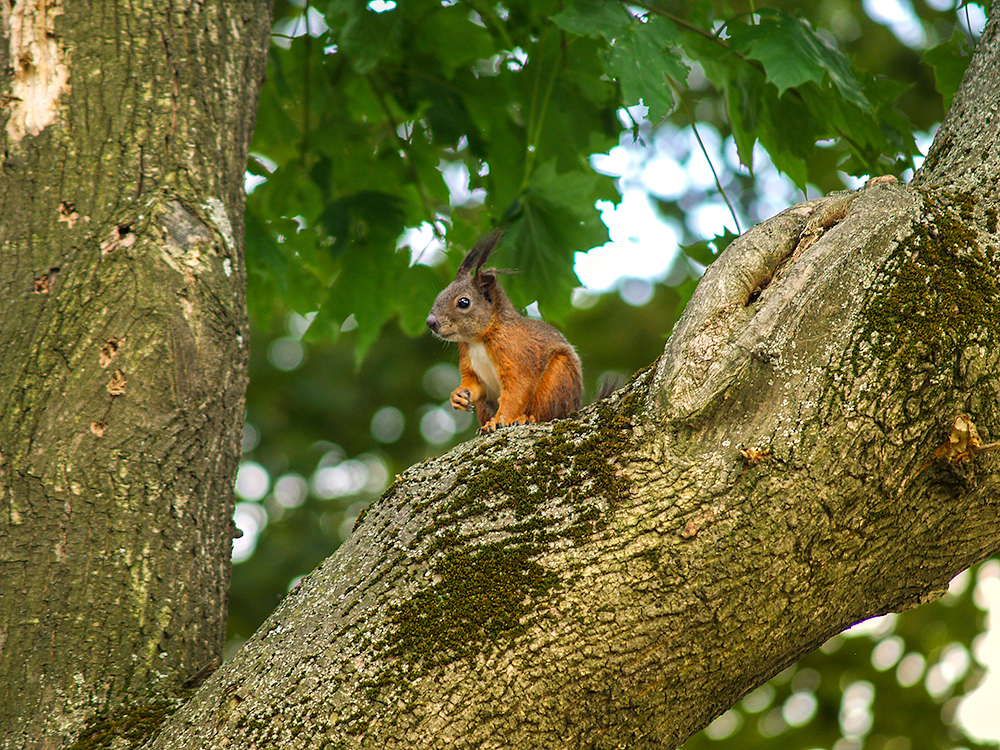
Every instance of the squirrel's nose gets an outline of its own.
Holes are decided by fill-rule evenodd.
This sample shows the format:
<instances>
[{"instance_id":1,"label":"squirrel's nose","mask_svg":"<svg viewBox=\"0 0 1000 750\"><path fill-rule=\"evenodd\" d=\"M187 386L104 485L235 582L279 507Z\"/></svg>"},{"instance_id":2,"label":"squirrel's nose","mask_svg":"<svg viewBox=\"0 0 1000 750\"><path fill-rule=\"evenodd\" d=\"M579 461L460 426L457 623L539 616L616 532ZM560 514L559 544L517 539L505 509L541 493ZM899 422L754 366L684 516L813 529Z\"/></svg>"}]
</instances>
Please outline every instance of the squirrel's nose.
<instances>
[{"instance_id":1,"label":"squirrel's nose","mask_svg":"<svg viewBox=\"0 0 1000 750\"><path fill-rule=\"evenodd\" d=\"M437 317L432 314L427 317L426 321L427 325L432 331L437 332L439 324Z\"/></svg>"}]
</instances>

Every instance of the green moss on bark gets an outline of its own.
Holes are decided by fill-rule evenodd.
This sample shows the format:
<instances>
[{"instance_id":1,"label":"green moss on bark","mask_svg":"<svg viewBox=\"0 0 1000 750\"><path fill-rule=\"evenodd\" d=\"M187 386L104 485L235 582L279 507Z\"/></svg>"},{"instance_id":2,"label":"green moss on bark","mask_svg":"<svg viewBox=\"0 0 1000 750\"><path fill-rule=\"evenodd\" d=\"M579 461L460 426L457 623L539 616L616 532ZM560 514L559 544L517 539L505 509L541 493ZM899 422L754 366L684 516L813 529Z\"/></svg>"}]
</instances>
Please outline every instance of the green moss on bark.
<instances>
[{"instance_id":1,"label":"green moss on bark","mask_svg":"<svg viewBox=\"0 0 1000 750\"><path fill-rule=\"evenodd\" d=\"M887 284L878 288L866 310L861 340L872 344L876 361L880 361L882 370L894 369L894 363L904 367L922 359L948 361L971 341L992 343L1000 326L1000 289L995 272L993 251L985 251L979 246L973 197L966 193L950 193L940 197L925 191L925 220L915 224L911 235L900 244L888 266L892 278ZM860 358L855 357L855 369L861 368Z\"/></svg>"},{"instance_id":2,"label":"green moss on bark","mask_svg":"<svg viewBox=\"0 0 1000 750\"><path fill-rule=\"evenodd\" d=\"M157 701L144 706L128 708L109 714L99 715L88 719L79 737L67 750L98 750L115 747L137 748L158 736L162 723L177 709L177 704L169 701Z\"/></svg>"},{"instance_id":3,"label":"green moss on bark","mask_svg":"<svg viewBox=\"0 0 1000 750\"><path fill-rule=\"evenodd\" d=\"M388 654L412 663L419 661L427 665L468 657L481 650L484 644L515 636L524 630L523 618L529 611L531 601L556 584L556 576L531 559L532 545L496 542L479 546L460 548L445 554L434 566L439 581L394 608L393 619L396 629Z\"/></svg>"},{"instance_id":4,"label":"green moss on bark","mask_svg":"<svg viewBox=\"0 0 1000 750\"><path fill-rule=\"evenodd\" d=\"M411 548L417 560L428 561L434 582L390 610L390 632L376 648L409 673L474 656L526 631L529 616L560 581L540 564L537 559L553 546L579 543L605 524L608 515L628 488L618 465L630 448L632 423L639 397L633 393L620 399L615 407L604 401L583 421L569 419L552 423L550 431L536 440L529 451L515 455L504 452L508 439L504 434L483 443L466 455L449 500L443 493L428 502L436 508L433 523L420 532ZM394 680L385 674L369 688L377 690ZM495 524L494 518L509 518L509 523ZM553 498L565 499L553 508Z\"/></svg>"}]
</instances>

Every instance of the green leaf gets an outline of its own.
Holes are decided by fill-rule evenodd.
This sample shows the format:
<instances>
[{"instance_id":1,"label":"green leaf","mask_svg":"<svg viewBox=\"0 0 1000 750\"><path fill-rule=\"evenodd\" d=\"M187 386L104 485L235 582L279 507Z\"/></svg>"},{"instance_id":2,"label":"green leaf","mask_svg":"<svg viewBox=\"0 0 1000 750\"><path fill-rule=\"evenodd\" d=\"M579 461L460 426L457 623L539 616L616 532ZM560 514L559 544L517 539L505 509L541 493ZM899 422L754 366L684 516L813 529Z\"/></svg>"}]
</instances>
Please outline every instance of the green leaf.
<instances>
[{"instance_id":1,"label":"green leaf","mask_svg":"<svg viewBox=\"0 0 1000 750\"><path fill-rule=\"evenodd\" d=\"M394 246L381 243L356 243L342 257L342 269L331 291L329 299L320 311L321 321L330 330L347 320L353 314L358 326L353 332L356 361L360 362L378 335L384 323L393 317L401 307L400 291L406 286L405 277L409 263L408 253L396 251Z\"/></svg>"},{"instance_id":2,"label":"green leaf","mask_svg":"<svg viewBox=\"0 0 1000 750\"><path fill-rule=\"evenodd\" d=\"M394 12L377 13L368 8L367 0L335 0L330 7L330 21L332 29L337 29L338 54L343 54L349 59L354 70L361 75L370 73L384 61L398 53L399 42L402 37L402 14Z\"/></svg>"},{"instance_id":3,"label":"green leaf","mask_svg":"<svg viewBox=\"0 0 1000 750\"><path fill-rule=\"evenodd\" d=\"M268 175L266 181L257 187L248 199L248 203L253 205L263 219L271 220L300 216L310 225L322 211L324 202L323 192L308 174L304 174L297 161L291 161Z\"/></svg>"},{"instance_id":4,"label":"green leaf","mask_svg":"<svg viewBox=\"0 0 1000 750\"><path fill-rule=\"evenodd\" d=\"M654 18L644 23L638 22L632 24L610 44L610 48L601 55L608 75L616 80L621 86L623 103L627 106L636 104L641 100L648 109L648 119L656 124L673 109L675 102L672 88L667 81L668 76L681 84L685 82L690 71L679 54L671 49L677 45L679 40L674 26L666 20Z\"/></svg>"},{"instance_id":5,"label":"green leaf","mask_svg":"<svg viewBox=\"0 0 1000 750\"><path fill-rule=\"evenodd\" d=\"M307 230L301 230L294 219L281 218L264 223L252 209L248 208L246 215L246 249L248 270L255 282L249 285L249 298L256 312L267 312L267 318L289 309L304 314L315 311L326 297L331 271L315 264L312 252L316 243L315 235ZM258 288L258 280L266 285L267 293Z\"/></svg>"},{"instance_id":6,"label":"green leaf","mask_svg":"<svg viewBox=\"0 0 1000 750\"><path fill-rule=\"evenodd\" d=\"M396 240L405 228L405 205L400 196L376 191L364 191L329 202L319 219L331 238L330 253L335 258L346 252L352 244L373 245L393 248Z\"/></svg>"},{"instance_id":7,"label":"green leaf","mask_svg":"<svg viewBox=\"0 0 1000 750\"><path fill-rule=\"evenodd\" d=\"M634 21L620 2L606 2L602 0L577 0L571 6L552 16L550 20L565 30L578 35L596 38L603 37L609 41L623 34Z\"/></svg>"},{"instance_id":8,"label":"green leaf","mask_svg":"<svg viewBox=\"0 0 1000 750\"><path fill-rule=\"evenodd\" d=\"M468 92L467 101L471 117L487 142L491 153L503 157L489 160L489 173L486 177L486 186L494 205L505 205L514 199L520 190L524 173L524 158L527 151L527 132L524 123L519 121L521 110L511 106L511 102L530 100L527 95L515 89L515 76L511 71L505 70L496 76L483 76L468 82Z\"/></svg>"},{"instance_id":9,"label":"green leaf","mask_svg":"<svg viewBox=\"0 0 1000 750\"><path fill-rule=\"evenodd\" d=\"M726 229L722 234L712 238L680 247L684 254L702 266L708 267L718 256L724 250L739 236Z\"/></svg>"},{"instance_id":10,"label":"green leaf","mask_svg":"<svg viewBox=\"0 0 1000 750\"><path fill-rule=\"evenodd\" d=\"M942 95L945 112L948 111L966 70L971 56L968 40L965 33L956 28L950 39L926 51L923 57L923 61L934 69L936 90Z\"/></svg>"},{"instance_id":11,"label":"green leaf","mask_svg":"<svg viewBox=\"0 0 1000 750\"><path fill-rule=\"evenodd\" d=\"M886 155L883 161L893 156L895 163L889 171L898 176L905 170L913 168L913 158L920 153L915 139L913 123L901 112L896 103L903 94L908 91L909 87L887 78L872 78L866 88L866 95L875 105L880 131L888 146L885 150Z\"/></svg>"},{"instance_id":12,"label":"green leaf","mask_svg":"<svg viewBox=\"0 0 1000 750\"><path fill-rule=\"evenodd\" d=\"M427 121L432 143L453 148L464 135L467 139L472 153L481 156L485 154L485 145L481 136L471 119L460 91L464 86L459 82L455 85L445 85L440 78L417 72L409 78L406 95L407 101L414 112L418 110L418 103L426 105L421 109Z\"/></svg>"},{"instance_id":13,"label":"green leaf","mask_svg":"<svg viewBox=\"0 0 1000 750\"><path fill-rule=\"evenodd\" d=\"M245 239L245 248L248 271L259 275L264 278L269 278L283 287L286 280L287 268L287 263L281 251L270 230L249 205L245 213L246 230Z\"/></svg>"},{"instance_id":14,"label":"green leaf","mask_svg":"<svg viewBox=\"0 0 1000 750\"><path fill-rule=\"evenodd\" d=\"M575 251L584 251L608 242L608 233L593 205L605 180L594 173L574 172L558 174L553 163L548 162L537 169L531 183L516 205L505 237L504 246L518 274L505 283L515 303L522 306L536 300L548 320L560 320L571 310L571 292L578 284L573 268Z\"/></svg>"},{"instance_id":15,"label":"green leaf","mask_svg":"<svg viewBox=\"0 0 1000 750\"><path fill-rule=\"evenodd\" d=\"M724 91L729 113L730 125L741 163L752 171L753 161L753 150L763 115L762 103L767 96L764 79L760 72L746 65L739 65L732 71L731 76L725 81Z\"/></svg>"},{"instance_id":16,"label":"green leaf","mask_svg":"<svg viewBox=\"0 0 1000 750\"><path fill-rule=\"evenodd\" d=\"M551 35L552 39L543 59L550 59L553 66L558 65L559 74L555 78L535 145L536 151L544 155L545 160L556 159L556 171L564 172L582 169L589 171L583 162L590 153L608 151L617 141L622 128L616 114L620 104L616 86L608 81L599 59L601 45L590 38L576 38L569 44L561 45L557 35ZM542 79L552 75L549 70L542 70Z\"/></svg>"},{"instance_id":17,"label":"green leaf","mask_svg":"<svg viewBox=\"0 0 1000 750\"><path fill-rule=\"evenodd\" d=\"M731 42L751 59L758 60L764 67L767 79L778 87L779 94L790 88L796 88L810 81L824 88L828 81L848 100L863 109L868 109L869 105L855 77L849 60L844 54L829 45L824 38L814 32L805 21L778 10L761 9L759 25L730 24Z\"/></svg>"},{"instance_id":18,"label":"green leaf","mask_svg":"<svg viewBox=\"0 0 1000 750\"><path fill-rule=\"evenodd\" d=\"M467 7L459 3L448 6L438 2L422 6L411 1L402 4L396 9L412 15L407 33L407 42L413 45L412 56L424 65L439 65L442 75L449 76L460 69L471 67L476 61L489 59L496 51L495 43L488 30L473 21Z\"/></svg>"},{"instance_id":19,"label":"green leaf","mask_svg":"<svg viewBox=\"0 0 1000 750\"><path fill-rule=\"evenodd\" d=\"M426 319L434 300L450 279L443 281L442 276L438 269L422 265L416 265L409 268L401 280L400 296L398 310L400 326L405 333L411 336L417 336L427 332Z\"/></svg>"},{"instance_id":20,"label":"green leaf","mask_svg":"<svg viewBox=\"0 0 1000 750\"><path fill-rule=\"evenodd\" d=\"M775 166L791 178L796 186L805 191L808 179L808 159L816 149L816 141L827 134L822 123L816 122L803 102L792 95L777 97L772 93L762 101L762 121L758 133L759 142L768 152Z\"/></svg>"},{"instance_id":21,"label":"green leaf","mask_svg":"<svg viewBox=\"0 0 1000 750\"><path fill-rule=\"evenodd\" d=\"M288 264L270 229L257 215L249 203L245 212L246 229L245 234L245 252L247 269L249 278L247 300L249 311L253 321L261 329L268 329L284 305L284 300L288 291L287 286Z\"/></svg>"}]
</instances>

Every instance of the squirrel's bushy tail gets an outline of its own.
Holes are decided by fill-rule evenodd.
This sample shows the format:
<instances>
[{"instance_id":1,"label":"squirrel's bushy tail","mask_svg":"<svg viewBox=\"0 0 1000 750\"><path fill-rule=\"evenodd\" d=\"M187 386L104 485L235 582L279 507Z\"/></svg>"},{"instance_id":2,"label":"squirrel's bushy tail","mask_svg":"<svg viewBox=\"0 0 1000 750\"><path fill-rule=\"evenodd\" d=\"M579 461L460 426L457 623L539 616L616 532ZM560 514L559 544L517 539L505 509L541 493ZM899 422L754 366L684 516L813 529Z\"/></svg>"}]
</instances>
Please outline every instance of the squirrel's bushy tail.
<instances>
[{"instance_id":1,"label":"squirrel's bushy tail","mask_svg":"<svg viewBox=\"0 0 1000 750\"><path fill-rule=\"evenodd\" d=\"M625 385L628 379L618 373L612 372L606 372L599 378L596 392L595 401L603 400Z\"/></svg>"}]
</instances>

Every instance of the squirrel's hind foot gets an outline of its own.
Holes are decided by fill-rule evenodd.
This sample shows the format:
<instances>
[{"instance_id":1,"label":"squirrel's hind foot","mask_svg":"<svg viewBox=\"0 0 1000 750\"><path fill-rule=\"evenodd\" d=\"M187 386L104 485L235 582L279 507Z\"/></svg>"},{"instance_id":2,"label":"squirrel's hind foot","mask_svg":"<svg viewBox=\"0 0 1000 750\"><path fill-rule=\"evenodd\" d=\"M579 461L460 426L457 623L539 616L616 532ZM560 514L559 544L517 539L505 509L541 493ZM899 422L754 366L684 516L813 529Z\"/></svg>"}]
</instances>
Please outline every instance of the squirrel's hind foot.
<instances>
[{"instance_id":1,"label":"squirrel's hind foot","mask_svg":"<svg viewBox=\"0 0 1000 750\"><path fill-rule=\"evenodd\" d=\"M497 430L508 426L517 425L535 424L537 421L535 417L527 415L521 415L508 421L500 416L495 417L487 422L479 429L478 434L482 436L493 433Z\"/></svg>"}]
</instances>

